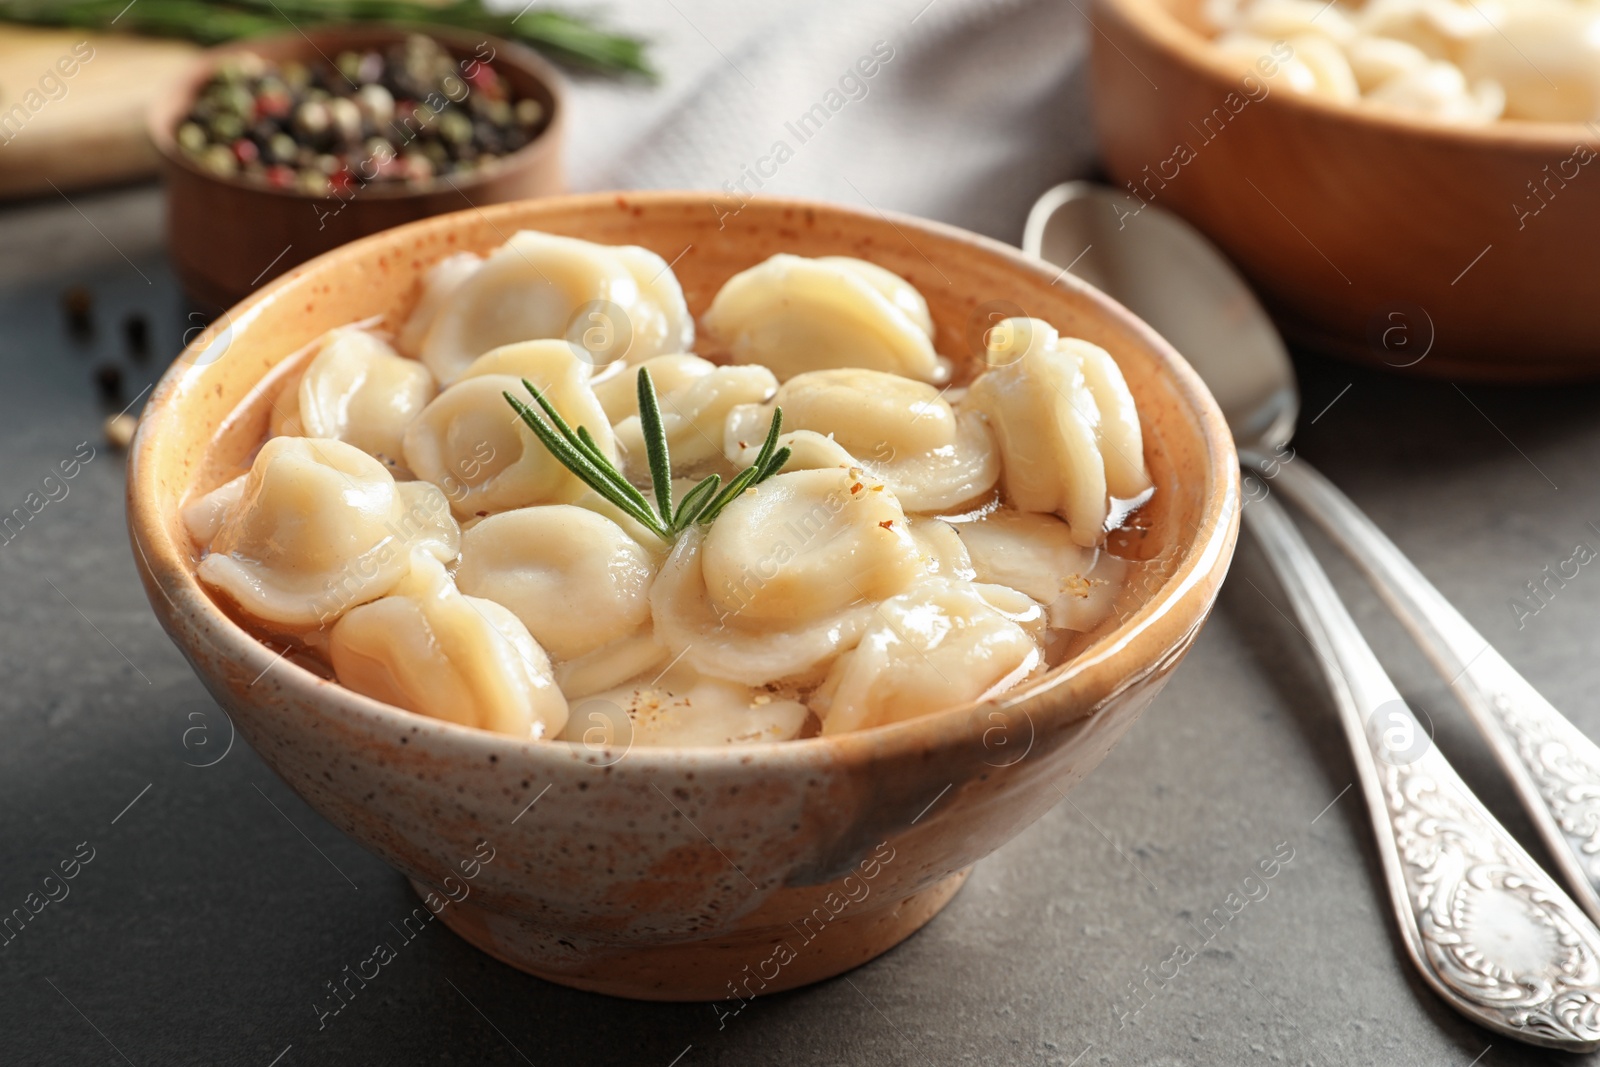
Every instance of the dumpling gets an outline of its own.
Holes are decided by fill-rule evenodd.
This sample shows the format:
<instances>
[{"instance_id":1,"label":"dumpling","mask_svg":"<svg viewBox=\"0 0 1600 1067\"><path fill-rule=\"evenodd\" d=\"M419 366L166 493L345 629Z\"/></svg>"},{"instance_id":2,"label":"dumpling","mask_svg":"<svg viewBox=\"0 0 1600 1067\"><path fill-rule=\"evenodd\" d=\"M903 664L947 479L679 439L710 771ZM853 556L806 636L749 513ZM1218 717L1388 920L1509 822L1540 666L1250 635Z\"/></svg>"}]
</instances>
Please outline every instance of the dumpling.
<instances>
[{"instance_id":1,"label":"dumpling","mask_svg":"<svg viewBox=\"0 0 1600 1067\"><path fill-rule=\"evenodd\" d=\"M185 504L181 510L181 516L188 531L195 542L202 547L210 545L229 513L243 496L250 475L244 474Z\"/></svg>"},{"instance_id":2,"label":"dumpling","mask_svg":"<svg viewBox=\"0 0 1600 1067\"><path fill-rule=\"evenodd\" d=\"M777 442L778 448L788 447L791 453L783 469L789 471L830 468L835 467L865 469L862 463L829 435L807 430L780 433ZM730 462L739 467L749 466L759 453L768 425L761 417L762 408L737 409L731 412L725 428L724 451ZM754 441L748 439L759 429L763 437Z\"/></svg>"},{"instance_id":3,"label":"dumpling","mask_svg":"<svg viewBox=\"0 0 1600 1067\"><path fill-rule=\"evenodd\" d=\"M847 256L817 256L817 262L839 267L855 274L870 285L905 314L930 340L934 337L935 329L927 301L917 289L904 279L890 271L869 261Z\"/></svg>"},{"instance_id":4,"label":"dumpling","mask_svg":"<svg viewBox=\"0 0 1600 1067\"><path fill-rule=\"evenodd\" d=\"M261 620L296 627L313 627L331 621L350 608L388 593L408 571L412 551L420 548L441 562L456 558L460 535L442 491L424 482L396 483L384 465L349 444L331 440L282 437L269 440L259 451L236 502L227 511L197 569L200 579Z\"/></svg>"},{"instance_id":5,"label":"dumpling","mask_svg":"<svg viewBox=\"0 0 1600 1067\"><path fill-rule=\"evenodd\" d=\"M1506 105L1505 89L1495 82L1485 80L1470 86L1460 68L1449 62L1431 61L1424 66L1403 72L1373 89L1365 98L1372 103L1423 114L1442 121L1475 124L1489 123L1501 117Z\"/></svg>"},{"instance_id":6,"label":"dumpling","mask_svg":"<svg viewBox=\"0 0 1600 1067\"><path fill-rule=\"evenodd\" d=\"M353 609L333 627L328 650L339 684L370 697L430 717L528 739L551 737L562 731L568 716L567 701L555 682L548 657L511 612L495 602L461 594L437 560L423 552L415 557L410 571L391 595Z\"/></svg>"},{"instance_id":7,"label":"dumpling","mask_svg":"<svg viewBox=\"0 0 1600 1067\"><path fill-rule=\"evenodd\" d=\"M1146 471L1141 422L1135 401L1116 362L1105 349L1080 339L1065 338L1058 340L1058 350L1071 353L1078 361L1099 419L1096 429L1096 441L1103 461L1108 492L1113 496L1125 500L1134 499L1147 492L1152 484Z\"/></svg>"},{"instance_id":8,"label":"dumpling","mask_svg":"<svg viewBox=\"0 0 1600 1067\"><path fill-rule=\"evenodd\" d=\"M611 427L586 380L588 374L570 351L543 349L537 366L523 365L528 374L473 373L445 389L408 427L402 444L406 464L416 475L443 487L457 514L462 518L540 504L573 502L589 488L555 458L508 405L503 394L509 393L533 408L533 402L522 383L523 376L534 383L570 425L587 427L603 454L614 461L616 454ZM510 360L506 349L486 355L484 359Z\"/></svg>"},{"instance_id":9,"label":"dumpling","mask_svg":"<svg viewBox=\"0 0 1600 1067\"><path fill-rule=\"evenodd\" d=\"M731 410L742 405L758 405L774 395L779 385L768 368L750 365L718 366L704 362L709 369L682 374L683 360L698 357L668 356L645 362L656 388L670 456L675 469L688 469L722 455L725 425ZM637 407L636 379L632 412L615 423L614 430L619 446L640 478L648 478L647 457ZM657 378L657 363L674 361L664 381ZM767 424L762 422L756 451L766 436ZM665 384L677 377L676 385Z\"/></svg>"},{"instance_id":10,"label":"dumpling","mask_svg":"<svg viewBox=\"0 0 1600 1067\"><path fill-rule=\"evenodd\" d=\"M294 433L304 436L345 441L394 468L402 462L402 437L407 426L436 394L432 376L422 364L402 357L386 343L366 330L344 327L330 331L320 342L320 350L303 372L296 390L279 402L280 409L290 397L296 398Z\"/></svg>"},{"instance_id":11,"label":"dumpling","mask_svg":"<svg viewBox=\"0 0 1600 1067\"><path fill-rule=\"evenodd\" d=\"M453 383L477 356L503 345L534 339L566 339L587 354L591 367L622 359L635 363L659 354L685 350L693 344L693 324L677 280L660 257L642 248L619 248L533 231L520 231L455 288L427 331L420 357L442 384Z\"/></svg>"},{"instance_id":12,"label":"dumpling","mask_svg":"<svg viewBox=\"0 0 1600 1067\"><path fill-rule=\"evenodd\" d=\"M768 404L734 409L726 423L725 442L731 462L748 465L760 449L774 406L782 406L785 426L828 435L862 467L889 486L907 512L948 511L991 491L1000 477L1000 458L985 420L975 412L957 412L932 385L879 371L846 368L808 372L788 379Z\"/></svg>"},{"instance_id":13,"label":"dumpling","mask_svg":"<svg viewBox=\"0 0 1600 1067\"><path fill-rule=\"evenodd\" d=\"M865 475L854 477L851 471L834 469L783 473L746 492L723 510L706 535L701 566L708 594L719 613L745 621L804 622L822 618L858 600L877 601L898 591L921 573L920 553L896 496Z\"/></svg>"},{"instance_id":14,"label":"dumpling","mask_svg":"<svg viewBox=\"0 0 1600 1067\"><path fill-rule=\"evenodd\" d=\"M677 664L660 677L596 693L575 702L563 738L593 747L729 745L794 739L802 730L810 713L805 704L733 682L700 676L691 669Z\"/></svg>"},{"instance_id":15,"label":"dumpling","mask_svg":"<svg viewBox=\"0 0 1600 1067\"><path fill-rule=\"evenodd\" d=\"M1060 338L1056 330L1043 320L1012 318L990 331L987 355L989 366L970 387L964 405L984 414L997 437L1003 461L1001 482L1010 504L1025 511L1058 513L1069 522L1077 544L1091 546L1103 542L1111 497L1134 499L1151 488L1143 460L1142 433L1135 404L1117 365L1105 351L1085 341Z\"/></svg>"},{"instance_id":16,"label":"dumpling","mask_svg":"<svg viewBox=\"0 0 1600 1067\"><path fill-rule=\"evenodd\" d=\"M856 647L838 658L812 701L821 714L823 734L829 735L901 721L997 695L1026 678L1041 662L1041 651L1023 624L1039 614L1038 605L1014 591L943 578L931 578L884 602Z\"/></svg>"},{"instance_id":17,"label":"dumpling","mask_svg":"<svg viewBox=\"0 0 1600 1067\"><path fill-rule=\"evenodd\" d=\"M648 367L658 395L663 395L681 390L717 369L717 365L696 355L685 353L658 356L644 362L642 366ZM613 425L638 414L637 383L636 372L608 375L604 381L594 383L595 394Z\"/></svg>"},{"instance_id":18,"label":"dumpling","mask_svg":"<svg viewBox=\"0 0 1600 1067\"><path fill-rule=\"evenodd\" d=\"M781 253L729 279L718 292L704 318L705 329L741 363L765 365L782 381L807 371L843 367L874 369L935 383L948 380L951 366L934 352L928 320L917 315L910 297L885 295L880 267L869 275L840 256L812 259Z\"/></svg>"},{"instance_id":19,"label":"dumpling","mask_svg":"<svg viewBox=\"0 0 1600 1067\"><path fill-rule=\"evenodd\" d=\"M970 554L955 526L942 519L930 517L913 517L908 519L910 531L921 552L925 567L929 574L964 580L973 580L978 576Z\"/></svg>"},{"instance_id":20,"label":"dumpling","mask_svg":"<svg viewBox=\"0 0 1600 1067\"><path fill-rule=\"evenodd\" d=\"M633 276L641 296L638 304L624 309L629 314L632 336L641 344L624 350L614 345L610 349L617 361L625 360L631 366L660 354L690 351L695 345L695 325L680 284L669 263L661 256L641 246L609 246ZM581 343L583 339L580 334L568 338ZM602 346L599 350L602 354L607 350Z\"/></svg>"},{"instance_id":21,"label":"dumpling","mask_svg":"<svg viewBox=\"0 0 1600 1067\"><path fill-rule=\"evenodd\" d=\"M463 252L445 258L432 266L423 276L421 297L397 336L397 346L402 353L414 359L420 358L422 345L438 314L464 282L482 266L483 258L475 253Z\"/></svg>"},{"instance_id":22,"label":"dumpling","mask_svg":"<svg viewBox=\"0 0 1600 1067\"><path fill-rule=\"evenodd\" d=\"M1293 57L1283 66L1300 65L1309 75L1306 87L1294 86L1298 90L1343 103L1354 102L1360 98L1361 90L1351 65L1344 50L1328 37L1315 33L1306 33L1289 38L1288 43L1294 50Z\"/></svg>"},{"instance_id":23,"label":"dumpling","mask_svg":"<svg viewBox=\"0 0 1600 1067\"><path fill-rule=\"evenodd\" d=\"M789 472L775 476L733 501L709 527L693 527L679 538L650 592L656 639L700 673L754 686L808 675L854 644L871 616L874 604L904 589L927 573L922 552L893 493L858 471L831 469Z\"/></svg>"},{"instance_id":24,"label":"dumpling","mask_svg":"<svg viewBox=\"0 0 1600 1067\"><path fill-rule=\"evenodd\" d=\"M1490 81L1504 87L1505 117L1533 121L1587 123L1600 119L1600 8L1594 5L1547 4L1518 9L1508 7L1496 33L1481 34L1463 52L1460 63L1464 75L1475 83Z\"/></svg>"},{"instance_id":25,"label":"dumpling","mask_svg":"<svg viewBox=\"0 0 1600 1067\"><path fill-rule=\"evenodd\" d=\"M559 661L580 657L638 630L650 617L649 589L656 573L655 560L616 523L596 512L570 505L554 505L513 510L488 517L463 534L456 581L463 593L493 600L511 610L550 654Z\"/></svg>"},{"instance_id":26,"label":"dumpling","mask_svg":"<svg viewBox=\"0 0 1600 1067\"><path fill-rule=\"evenodd\" d=\"M1414 45L1398 40L1380 37L1359 37L1349 45L1346 52L1352 71L1362 92L1370 92L1391 79L1427 67L1430 62L1429 57Z\"/></svg>"},{"instance_id":27,"label":"dumpling","mask_svg":"<svg viewBox=\"0 0 1600 1067\"><path fill-rule=\"evenodd\" d=\"M1276 41L1297 36L1319 35L1342 45L1356 36L1356 28L1342 10L1324 0L1255 0L1244 8L1235 22L1236 28L1269 41Z\"/></svg>"},{"instance_id":28,"label":"dumpling","mask_svg":"<svg viewBox=\"0 0 1600 1067\"><path fill-rule=\"evenodd\" d=\"M670 653L654 636L647 624L634 634L618 639L576 658L555 664L556 678L563 692L570 701L621 685L632 680L657 674L669 664Z\"/></svg>"},{"instance_id":29,"label":"dumpling","mask_svg":"<svg viewBox=\"0 0 1600 1067\"><path fill-rule=\"evenodd\" d=\"M1019 590L1047 607L1050 627L1083 632L1092 630L1111 614L1124 583L1128 563L1103 550L1079 546L1067 525L1055 516L1002 510L976 521L957 523L954 528L966 548L977 580Z\"/></svg>"},{"instance_id":30,"label":"dumpling","mask_svg":"<svg viewBox=\"0 0 1600 1067\"><path fill-rule=\"evenodd\" d=\"M591 488L587 488L585 492L572 501L575 506L594 512L614 522L638 544L655 557L663 557L672 547L655 533L641 523L637 519ZM682 495L675 479L674 484L674 501L681 501Z\"/></svg>"},{"instance_id":31,"label":"dumpling","mask_svg":"<svg viewBox=\"0 0 1600 1067\"><path fill-rule=\"evenodd\" d=\"M1412 44L1433 60L1454 61L1463 45L1477 38L1494 35L1496 19L1487 18L1481 0L1465 4L1449 0L1370 0L1354 16L1353 23L1358 32L1371 36L1393 39Z\"/></svg>"},{"instance_id":32,"label":"dumpling","mask_svg":"<svg viewBox=\"0 0 1600 1067\"><path fill-rule=\"evenodd\" d=\"M581 351L563 340L542 339L504 345L489 351L469 363L456 381L493 374L530 379L536 386L547 380L553 381L572 373L587 380L594 370L584 359ZM524 388L518 396L531 402Z\"/></svg>"}]
</instances>

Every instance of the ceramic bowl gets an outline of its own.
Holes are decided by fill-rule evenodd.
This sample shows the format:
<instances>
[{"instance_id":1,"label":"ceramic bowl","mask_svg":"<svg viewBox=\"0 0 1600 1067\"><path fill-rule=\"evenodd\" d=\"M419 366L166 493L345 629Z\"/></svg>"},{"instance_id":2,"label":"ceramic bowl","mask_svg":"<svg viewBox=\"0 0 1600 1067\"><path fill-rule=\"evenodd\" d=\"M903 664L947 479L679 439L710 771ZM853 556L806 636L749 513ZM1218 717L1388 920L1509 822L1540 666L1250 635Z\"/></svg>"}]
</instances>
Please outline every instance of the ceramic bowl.
<instances>
[{"instance_id":1,"label":"ceramic bowl","mask_svg":"<svg viewBox=\"0 0 1600 1067\"><path fill-rule=\"evenodd\" d=\"M971 866L1044 813L1096 766L1165 683L1206 619L1233 553L1239 506L1236 457L1221 414L1197 376L1163 340L1108 298L1013 249L943 225L810 202L755 199L736 212L699 194L668 192L559 198L463 212L406 226L331 252L263 289L196 340L155 389L130 454L129 519L136 560L156 615L261 758L324 817L406 874L460 936L509 964L558 983L629 997L705 1001L793 987L842 972L885 951L929 920L955 893ZM1077 659L1001 699L856 733L743 747L657 748L531 742L424 718L352 693L276 655L226 615L196 581L194 551L180 523L180 503L241 470L267 426L263 386L287 356L331 327L376 315L405 315L427 266L453 251L492 249L521 227L652 249L673 263L693 312L701 314L723 280L777 252L862 256L906 277L930 299L940 352L970 361L992 316L1026 311L1115 352L1142 413L1155 496L1121 550L1149 560L1106 629Z\"/></svg>"},{"instance_id":2,"label":"ceramic bowl","mask_svg":"<svg viewBox=\"0 0 1600 1067\"><path fill-rule=\"evenodd\" d=\"M1600 231L1600 177L1590 163L1599 130L1558 123L1504 122L1482 127L1454 127L1371 108L1341 105L1271 87L1265 96L1219 56L1202 31L1201 0L1096 0L1092 70L1095 121L1107 167L1118 184L1194 223L1240 266L1292 340L1315 349L1422 374L1491 380L1554 380L1600 375L1600 329L1591 310Z\"/></svg>"},{"instance_id":3,"label":"ceramic bowl","mask_svg":"<svg viewBox=\"0 0 1600 1067\"><path fill-rule=\"evenodd\" d=\"M328 27L232 43L204 52L147 113L148 134L161 156L165 187L167 248L175 271L189 298L213 314L241 300L253 290L295 266L347 242L415 220L464 208L564 192L563 147L567 119L565 80L555 68L526 47L497 38L429 26L425 31L463 64L485 56L519 96L538 100L549 117L544 131L526 146L475 172L413 189L403 184L374 184L327 197L217 176L194 163L176 144L175 133L201 88L225 58L248 50L272 62L320 63L342 51L380 49L403 40L409 31L379 24Z\"/></svg>"}]
</instances>

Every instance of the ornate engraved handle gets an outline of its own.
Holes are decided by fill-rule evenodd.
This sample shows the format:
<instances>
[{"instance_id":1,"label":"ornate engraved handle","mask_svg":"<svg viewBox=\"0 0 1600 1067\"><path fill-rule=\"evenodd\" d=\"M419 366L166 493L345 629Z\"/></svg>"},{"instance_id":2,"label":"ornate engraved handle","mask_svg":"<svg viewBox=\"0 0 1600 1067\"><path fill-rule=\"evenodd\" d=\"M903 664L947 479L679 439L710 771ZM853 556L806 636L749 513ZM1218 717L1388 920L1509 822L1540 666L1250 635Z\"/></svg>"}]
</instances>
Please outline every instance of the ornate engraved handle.
<instances>
[{"instance_id":1,"label":"ornate engraved handle","mask_svg":"<svg viewBox=\"0 0 1600 1067\"><path fill-rule=\"evenodd\" d=\"M1595 921L1600 923L1600 748L1582 733L1510 666L1400 551L1344 494L1299 458L1280 468L1279 485L1352 556L1450 685L1490 743L1576 900Z\"/></svg>"},{"instance_id":2,"label":"ornate engraved handle","mask_svg":"<svg viewBox=\"0 0 1600 1067\"><path fill-rule=\"evenodd\" d=\"M1451 1005L1480 1024L1528 1043L1574 1051L1600 1049L1600 932L1472 794L1426 736L1356 626L1304 540L1273 499L1258 499L1245 509L1245 519L1284 586L1331 685L1370 812L1396 918L1409 954L1429 984Z\"/></svg>"}]
</instances>

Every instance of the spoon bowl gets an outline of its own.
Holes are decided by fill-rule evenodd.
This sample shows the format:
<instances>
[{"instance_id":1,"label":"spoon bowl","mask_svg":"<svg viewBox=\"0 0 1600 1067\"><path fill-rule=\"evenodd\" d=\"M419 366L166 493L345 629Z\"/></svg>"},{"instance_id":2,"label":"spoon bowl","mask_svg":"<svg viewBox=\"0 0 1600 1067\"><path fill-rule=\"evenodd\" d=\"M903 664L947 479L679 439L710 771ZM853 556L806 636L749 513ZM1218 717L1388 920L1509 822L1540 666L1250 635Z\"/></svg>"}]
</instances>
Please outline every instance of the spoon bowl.
<instances>
[{"instance_id":1,"label":"spoon bowl","mask_svg":"<svg viewBox=\"0 0 1600 1067\"><path fill-rule=\"evenodd\" d=\"M1081 181L1058 186L1041 198L1029 214L1023 248L1049 262L1065 264L1072 274L1115 297L1175 346L1206 382L1222 410L1240 450L1272 451L1288 442L1293 432L1300 404L1296 378L1281 337L1242 277L1212 244L1176 216L1094 183Z\"/></svg>"}]
</instances>

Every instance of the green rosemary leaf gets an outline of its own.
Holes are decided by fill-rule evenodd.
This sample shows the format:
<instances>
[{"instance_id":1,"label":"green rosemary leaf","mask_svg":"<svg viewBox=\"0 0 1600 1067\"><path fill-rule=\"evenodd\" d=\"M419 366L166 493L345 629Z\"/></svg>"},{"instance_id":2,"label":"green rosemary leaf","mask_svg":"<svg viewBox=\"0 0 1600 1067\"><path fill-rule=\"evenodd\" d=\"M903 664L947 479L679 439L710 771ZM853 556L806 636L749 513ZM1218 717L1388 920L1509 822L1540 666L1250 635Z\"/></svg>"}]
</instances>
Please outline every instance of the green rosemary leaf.
<instances>
[{"instance_id":1,"label":"green rosemary leaf","mask_svg":"<svg viewBox=\"0 0 1600 1067\"><path fill-rule=\"evenodd\" d=\"M678 507L671 525L675 532L685 529L696 521L716 492L721 482L720 475L712 474L691 489L683 498Z\"/></svg>"},{"instance_id":2,"label":"green rosemary leaf","mask_svg":"<svg viewBox=\"0 0 1600 1067\"><path fill-rule=\"evenodd\" d=\"M781 431L782 419L782 409L779 405L774 411L765 440L752 466L759 470L764 469L772 458L777 447L777 441Z\"/></svg>"},{"instance_id":3,"label":"green rosemary leaf","mask_svg":"<svg viewBox=\"0 0 1600 1067\"><path fill-rule=\"evenodd\" d=\"M761 467L756 482L764 481L776 474L787 462L792 454L792 450L786 446L774 453L765 466Z\"/></svg>"},{"instance_id":4,"label":"green rosemary leaf","mask_svg":"<svg viewBox=\"0 0 1600 1067\"><path fill-rule=\"evenodd\" d=\"M782 407L775 407L766 437L754 463L732 479L701 513L697 521L707 523L713 522L730 503L750 487L775 475L790 458L791 450L787 447L777 450L777 441L781 431L782 419Z\"/></svg>"},{"instance_id":5,"label":"green rosemary leaf","mask_svg":"<svg viewBox=\"0 0 1600 1067\"><path fill-rule=\"evenodd\" d=\"M651 376L646 368L640 367L636 378L640 425L648 460L658 510L664 522L672 524L674 516L672 500L671 470L668 443L659 405L659 401Z\"/></svg>"},{"instance_id":6,"label":"green rosemary leaf","mask_svg":"<svg viewBox=\"0 0 1600 1067\"><path fill-rule=\"evenodd\" d=\"M603 497L665 540L670 533L639 496L637 500L621 490L611 476L616 473L613 466L608 472L609 460L602 466L591 461L587 455L561 436L529 407L507 392L502 393L521 419L555 458Z\"/></svg>"},{"instance_id":7,"label":"green rosemary leaf","mask_svg":"<svg viewBox=\"0 0 1600 1067\"><path fill-rule=\"evenodd\" d=\"M577 429L576 433L578 440L583 446L587 454L597 461L605 459L604 455L597 443L586 427L580 425Z\"/></svg>"},{"instance_id":8,"label":"green rosemary leaf","mask_svg":"<svg viewBox=\"0 0 1600 1067\"><path fill-rule=\"evenodd\" d=\"M648 514L654 514L648 501L617 469L612 461L604 455L587 429L580 426L575 432L538 388L524 378L522 383L548 417L556 430L575 451L586 458L617 494L625 496L632 505L630 512L641 509ZM647 524L654 532L667 529L667 522L652 518ZM591 481L590 485L598 491L603 491Z\"/></svg>"},{"instance_id":9,"label":"green rosemary leaf","mask_svg":"<svg viewBox=\"0 0 1600 1067\"><path fill-rule=\"evenodd\" d=\"M507 392L503 394L515 412L558 461L591 488L667 542L693 523L709 523L746 489L777 474L791 456L791 449L776 447L782 424L782 408L775 408L764 443L754 462L723 486L719 475L712 474L693 487L673 510L670 456L656 391L647 369L639 368L637 379L640 413L656 499L655 508L602 451L588 429L580 425L575 431L535 385L523 378L523 384L545 417Z\"/></svg>"},{"instance_id":10,"label":"green rosemary leaf","mask_svg":"<svg viewBox=\"0 0 1600 1067\"><path fill-rule=\"evenodd\" d=\"M734 477L700 514L697 521L704 524L714 521L727 506L754 483L759 472L758 468L750 467Z\"/></svg>"}]
</instances>

